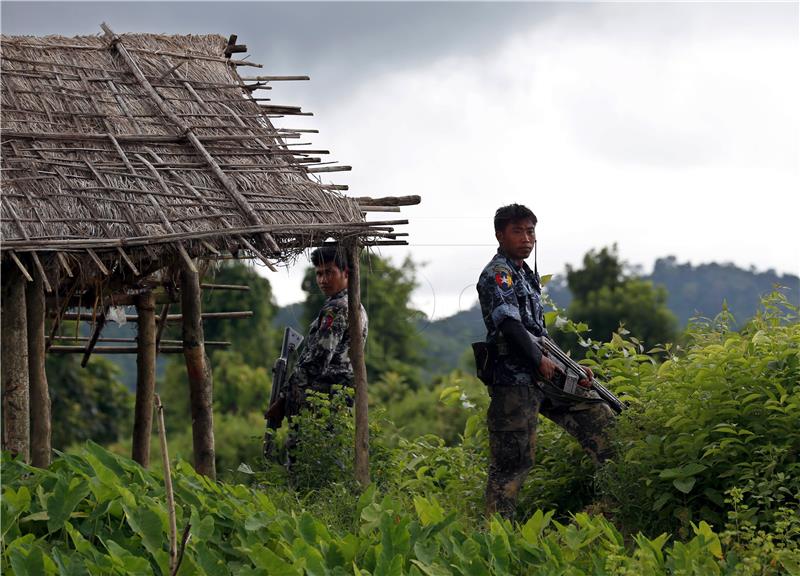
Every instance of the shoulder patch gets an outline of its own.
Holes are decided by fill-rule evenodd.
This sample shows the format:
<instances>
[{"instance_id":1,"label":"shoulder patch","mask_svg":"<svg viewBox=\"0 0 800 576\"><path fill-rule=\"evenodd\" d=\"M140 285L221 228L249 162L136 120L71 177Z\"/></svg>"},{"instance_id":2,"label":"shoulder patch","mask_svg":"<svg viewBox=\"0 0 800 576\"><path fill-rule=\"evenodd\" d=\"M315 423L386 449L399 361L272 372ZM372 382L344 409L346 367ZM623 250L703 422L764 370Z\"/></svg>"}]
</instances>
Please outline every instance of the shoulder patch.
<instances>
[{"instance_id":1,"label":"shoulder patch","mask_svg":"<svg viewBox=\"0 0 800 576\"><path fill-rule=\"evenodd\" d=\"M330 330L333 325L336 315L334 310L330 308L327 308L322 311L320 315L318 327L320 331L326 331Z\"/></svg>"},{"instance_id":2,"label":"shoulder patch","mask_svg":"<svg viewBox=\"0 0 800 576\"><path fill-rule=\"evenodd\" d=\"M495 282L500 289L504 291L511 290L513 285L512 272L506 265L496 265L493 269Z\"/></svg>"}]
</instances>

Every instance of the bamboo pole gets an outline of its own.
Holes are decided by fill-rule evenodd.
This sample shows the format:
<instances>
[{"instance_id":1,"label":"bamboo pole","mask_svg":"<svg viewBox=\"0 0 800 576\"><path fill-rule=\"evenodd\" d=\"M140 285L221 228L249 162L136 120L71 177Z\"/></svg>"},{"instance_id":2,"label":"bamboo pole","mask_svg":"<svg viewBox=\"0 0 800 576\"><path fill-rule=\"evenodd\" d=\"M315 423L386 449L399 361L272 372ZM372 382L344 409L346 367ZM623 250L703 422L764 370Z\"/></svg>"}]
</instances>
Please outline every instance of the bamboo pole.
<instances>
[{"instance_id":1,"label":"bamboo pole","mask_svg":"<svg viewBox=\"0 0 800 576\"><path fill-rule=\"evenodd\" d=\"M137 354L137 373L135 411L132 445L132 458L145 468L149 467L150 447L150 439L152 431L153 404L155 391L156 341L155 299L153 293L148 291L139 295L137 306L138 317Z\"/></svg>"},{"instance_id":2,"label":"bamboo pole","mask_svg":"<svg viewBox=\"0 0 800 576\"><path fill-rule=\"evenodd\" d=\"M186 267L181 270L181 299L183 328L182 332L183 348L189 381L194 455L194 465L197 472L213 479L216 479L212 403L213 385L211 369L205 350L201 310L201 291L199 274Z\"/></svg>"},{"instance_id":3,"label":"bamboo pole","mask_svg":"<svg viewBox=\"0 0 800 576\"><path fill-rule=\"evenodd\" d=\"M163 406L159 394L154 395L156 409L158 414L157 420L164 477L168 511L170 550L170 562L171 574L174 575L177 571L176 566L177 562L176 519L175 506L168 450L165 427ZM153 404L148 407L152 416Z\"/></svg>"},{"instance_id":4,"label":"bamboo pole","mask_svg":"<svg viewBox=\"0 0 800 576\"><path fill-rule=\"evenodd\" d=\"M31 463L35 466L42 468L49 467L51 460L51 404L45 368L45 325L46 307L41 272L35 275L33 282L26 284L26 309L28 356L28 368L30 392L30 433Z\"/></svg>"},{"instance_id":5,"label":"bamboo pole","mask_svg":"<svg viewBox=\"0 0 800 576\"><path fill-rule=\"evenodd\" d=\"M28 366L27 330L25 295L25 279L16 268L9 267L3 271L1 328L0 357L0 374L2 381L2 447L21 458L26 462L30 462L30 396Z\"/></svg>"},{"instance_id":6,"label":"bamboo pole","mask_svg":"<svg viewBox=\"0 0 800 576\"><path fill-rule=\"evenodd\" d=\"M349 271L348 276L348 324L350 341L349 354L354 373L355 402L355 477L361 486L365 487L370 483L367 378L364 353L364 345L362 329L362 316L360 290L360 247L356 239L348 248Z\"/></svg>"}]
</instances>

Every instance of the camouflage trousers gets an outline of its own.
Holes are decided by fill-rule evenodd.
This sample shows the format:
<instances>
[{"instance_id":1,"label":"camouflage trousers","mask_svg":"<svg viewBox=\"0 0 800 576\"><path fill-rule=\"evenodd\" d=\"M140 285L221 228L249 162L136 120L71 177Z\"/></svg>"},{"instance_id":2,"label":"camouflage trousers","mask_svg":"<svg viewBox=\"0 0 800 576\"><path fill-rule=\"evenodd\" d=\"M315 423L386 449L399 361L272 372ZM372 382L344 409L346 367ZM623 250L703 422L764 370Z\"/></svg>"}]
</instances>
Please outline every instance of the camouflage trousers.
<instances>
[{"instance_id":1,"label":"camouflage trousers","mask_svg":"<svg viewBox=\"0 0 800 576\"><path fill-rule=\"evenodd\" d=\"M608 405L602 402L575 402L567 403L555 401L548 397L538 384L519 386L489 386L491 400L487 415L490 449L490 461L485 500L487 517L497 512L509 519L514 516L518 495L524 481L534 464L538 413L544 415L576 438L597 465L613 456L608 433L614 422L614 413ZM596 391L580 389L577 394L589 398L598 398Z\"/></svg>"}]
</instances>

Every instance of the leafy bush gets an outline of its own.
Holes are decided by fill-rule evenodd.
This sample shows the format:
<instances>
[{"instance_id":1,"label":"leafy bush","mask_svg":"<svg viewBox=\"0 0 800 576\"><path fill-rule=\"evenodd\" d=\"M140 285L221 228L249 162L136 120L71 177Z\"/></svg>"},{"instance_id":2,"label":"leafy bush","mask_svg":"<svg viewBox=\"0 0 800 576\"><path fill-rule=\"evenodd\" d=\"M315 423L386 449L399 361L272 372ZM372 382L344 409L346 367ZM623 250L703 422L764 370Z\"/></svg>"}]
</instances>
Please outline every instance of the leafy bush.
<instances>
[{"instance_id":1,"label":"leafy bush","mask_svg":"<svg viewBox=\"0 0 800 576\"><path fill-rule=\"evenodd\" d=\"M592 366L618 389L627 392L631 406L618 423L620 458L605 469L602 482L606 494L616 501L621 522L651 532L677 530L682 537L690 534L691 522L700 519L722 526L726 518L725 494L737 488L747 509L747 518L756 528L770 531L781 508L800 508L800 326L797 322L797 310L778 292L763 300L763 309L740 333L729 330L730 316L725 312L712 320L699 319L690 327L688 343L684 351L666 350L670 358L658 366L636 341L615 335L611 342L591 350Z\"/></svg>"},{"instance_id":2,"label":"leafy bush","mask_svg":"<svg viewBox=\"0 0 800 576\"><path fill-rule=\"evenodd\" d=\"M766 546L729 548L705 521L692 526L691 538L669 545L665 533L652 540L638 534L629 547L611 522L579 512L567 524L553 520L552 512L537 511L522 526L495 518L483 525L462 521L442 505L435 494L414 497L411 507L371 488L352 500L358 525L351 531L333 531L300 506L290 510L278 508L268 494L240 485L216 484L196 474L185 462L178 462L174 476L177 529L190 528L178 575L354 574L358 575L521 574L649 574L657 575L772 574L791 573L800 565L798 548L785 547L768 559L755 556ZM170 564L167 513L162 478L90 443L82 453L58 457L49 471L36 469L3 456L2 557L0 568L4 573L45 575L66 574L169 574Z\"/></svg>"}]
</instances>

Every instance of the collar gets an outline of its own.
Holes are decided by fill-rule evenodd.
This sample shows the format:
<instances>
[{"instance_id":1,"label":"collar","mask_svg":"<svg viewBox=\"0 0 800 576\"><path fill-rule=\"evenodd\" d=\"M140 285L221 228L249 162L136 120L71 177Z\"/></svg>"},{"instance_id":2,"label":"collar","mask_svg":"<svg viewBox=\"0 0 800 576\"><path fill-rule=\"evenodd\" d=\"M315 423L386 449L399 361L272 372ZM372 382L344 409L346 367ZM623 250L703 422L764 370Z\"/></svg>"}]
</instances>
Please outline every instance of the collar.
<instances>
[{"instance_id":1,"label":"collar","mask_svg":"<svg viewBox=\"0 0 800 576\"><path fill-rule=\"evenodd\" d=\"M326 299L326 302L328 302L342 298L347 298L348 291L346 287L340 291L334 294Z\"/></svg>"},{"instance_id":2,"label":"collar","mask_svg":"<svg viewBox=\"0 0 800 576\"><path fill-rule=\"evenodd\" d=\"M530 268L523 259L521 266L516 264L516 263L513 259L509 258L501 248L498 247L497 254L503 257L510 265L513 269L518 270L522 270L527 272L531 272Z\"/></svg>"}]
</instances>

